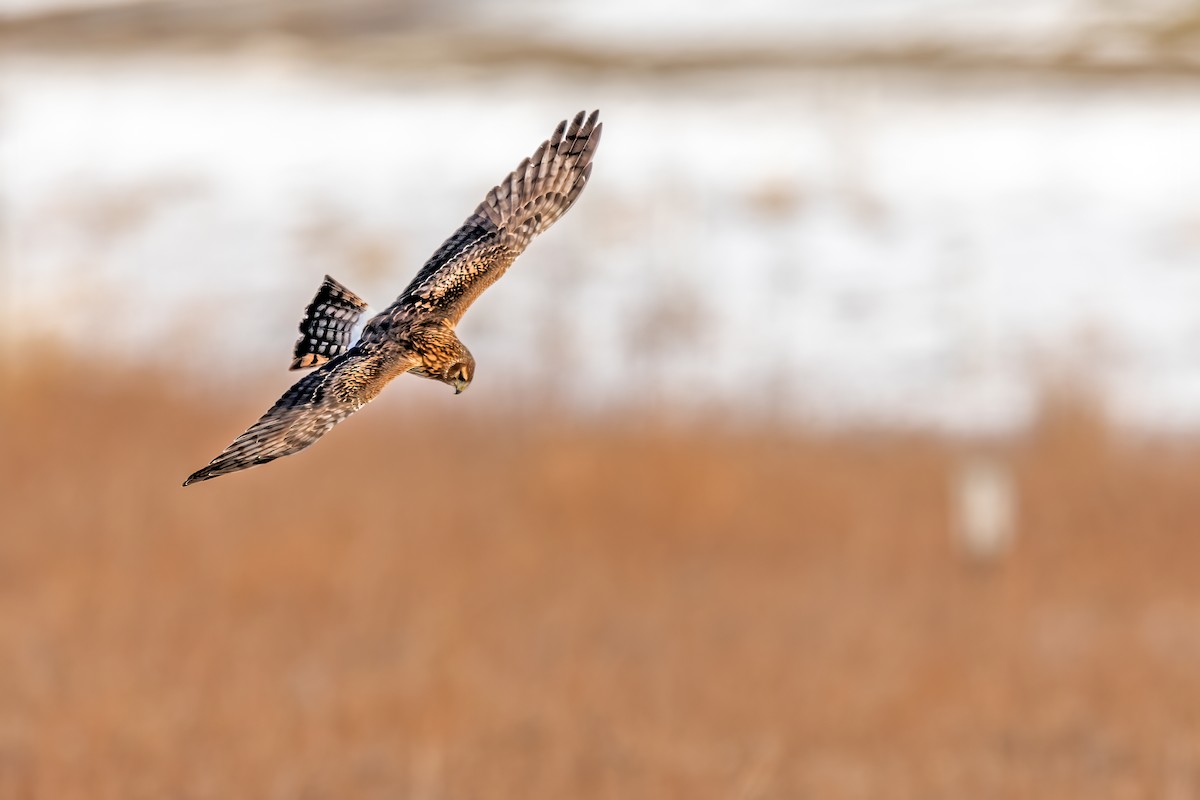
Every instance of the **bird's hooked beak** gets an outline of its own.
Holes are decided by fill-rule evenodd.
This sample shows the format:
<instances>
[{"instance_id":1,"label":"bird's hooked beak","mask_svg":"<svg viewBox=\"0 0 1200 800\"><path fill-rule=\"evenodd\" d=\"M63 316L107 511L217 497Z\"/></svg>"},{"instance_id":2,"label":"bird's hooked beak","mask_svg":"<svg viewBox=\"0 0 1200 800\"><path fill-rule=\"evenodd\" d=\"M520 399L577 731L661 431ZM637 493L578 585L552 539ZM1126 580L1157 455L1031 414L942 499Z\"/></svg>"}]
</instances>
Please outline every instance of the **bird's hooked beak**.
<instances>
[{"instance_id":1,"label":"bird's hooked beak","mask_svg":"<svg viewBox=\"0 0 1200 800\"><path fill-rule=\"evenodd\" d=\"M469 385L469 381L459 377L452 380L456 395L461 394Z\"/></svg>"}]
</instances>

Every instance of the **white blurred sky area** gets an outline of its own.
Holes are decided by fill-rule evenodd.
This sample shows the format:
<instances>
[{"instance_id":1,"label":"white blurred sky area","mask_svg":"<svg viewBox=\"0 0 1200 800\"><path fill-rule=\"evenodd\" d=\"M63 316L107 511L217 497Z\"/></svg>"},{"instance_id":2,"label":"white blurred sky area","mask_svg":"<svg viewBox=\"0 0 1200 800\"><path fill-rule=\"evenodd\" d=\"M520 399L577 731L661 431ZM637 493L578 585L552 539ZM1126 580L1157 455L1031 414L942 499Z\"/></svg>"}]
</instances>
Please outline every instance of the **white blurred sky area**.
<instances>
[{"instance_id":1,"label":"white blurred sky area","mask_svg":"<svg viewBox=\"0 0 1200 800\"><path fill-rule=\"evenodd\" d=\"M1117 419L1151 430L1200 430L1200 81L1185 78L1124 80L853 70L804 70L634 78L523 70L465 77L453 72L366 78L268 58L131 56L93 60L26 54L5 59L0 76L0 277L5 300L0 332L13 344L57 338L96 357L144 358L218 381L283 371L301 310L327 271L382 308L496 181L574 109L600 106L607 126L591 184L576 208L540 240L468 314L459 331L480 362L474 397L484 403L552 382L563 399L585 411L648 403L706 411L721 407L831 425L916 425L963 432L1015 431L1034 418L1045 386L1069 380L1093 388ZM915 8L986 20L988 4L927 0L779 4L750 0L737 18L831 27L890 24ZM648 31L681 16L697 29L729 19L719 3L572 3L570 14L527 0L514 6L507 24L541 13L564 29L599 31L641 14ZM1072 2L1018 2L1013 18L1050 29Z\"/></svg>"}]
</instances>

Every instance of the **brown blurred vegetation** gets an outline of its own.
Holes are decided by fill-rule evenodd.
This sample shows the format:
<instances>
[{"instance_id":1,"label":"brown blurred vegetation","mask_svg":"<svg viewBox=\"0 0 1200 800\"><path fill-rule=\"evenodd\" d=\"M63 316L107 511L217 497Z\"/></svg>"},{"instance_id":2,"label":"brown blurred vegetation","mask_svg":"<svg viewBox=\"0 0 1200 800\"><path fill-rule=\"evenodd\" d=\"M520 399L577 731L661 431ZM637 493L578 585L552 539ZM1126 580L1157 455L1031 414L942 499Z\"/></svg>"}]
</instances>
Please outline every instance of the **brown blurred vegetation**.
<instances>
[{"instance_id":1,"label":"brown blurred vegetation","mask_svg":"<svg viewBox=\"0 0 1200 800\"><path fill-rule=\"evenodd\" d=\"M178 484L260 412L272 390L240 392L236 407L218 408L162 375L64 362L8 374L0 401L0 660L0 798L733 798L1194 797L1199 788L1200 583L1197 579L1200 453L1163 444L1122 442L1088 415L1062 408L1026 438L1002 446L1020 492L1020 529L1014 550L993 565L967 564L951 540L949 487L964 446L919 436L865 436L584 425L566 420L488 419L462 399L416 408L400 397L367 410L303 455L184 490Z\"/></svg>"}]
</instances>

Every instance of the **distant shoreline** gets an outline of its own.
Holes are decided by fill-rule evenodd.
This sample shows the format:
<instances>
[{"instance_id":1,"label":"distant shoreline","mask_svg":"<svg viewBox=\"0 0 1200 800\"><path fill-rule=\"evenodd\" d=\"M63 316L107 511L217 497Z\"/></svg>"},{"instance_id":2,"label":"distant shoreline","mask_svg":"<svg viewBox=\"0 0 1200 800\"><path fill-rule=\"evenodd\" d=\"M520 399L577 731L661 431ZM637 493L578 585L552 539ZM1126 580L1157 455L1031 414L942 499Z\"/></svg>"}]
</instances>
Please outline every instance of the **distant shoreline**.
<instances>
[{"instance_id":1,"label":"distant shoreline","mask_svg":"<svg viewBox=\"0 0 1200 800\"><path fill-rule=\"evenodd\" d=\"M432 68L493 69L553 68L597 75L685 75L750 71L879 70L980 76L997 75L1038 79L1058 76L1105 79L1200 78L1200 51L1190 45L1193 20L1186 18L1145 25L1081 25L1077 32L1050 40L1021 41L1010 36L983 41L936 34L828 38L742 35L725 36L718 42L641 40L633 44L613 44L596 35L589 38L524 31L514 37L508 29L464 24L414 2L382 6L369 0L357 0L332 8L312 3L258 3L237 8L185 2L141 2L108 7L60 10L0 17L0 44L9 54L38 54L65 57L123 54L200 55L259 49L328 67L386 73Z\"/></svg>"}]
</instances>

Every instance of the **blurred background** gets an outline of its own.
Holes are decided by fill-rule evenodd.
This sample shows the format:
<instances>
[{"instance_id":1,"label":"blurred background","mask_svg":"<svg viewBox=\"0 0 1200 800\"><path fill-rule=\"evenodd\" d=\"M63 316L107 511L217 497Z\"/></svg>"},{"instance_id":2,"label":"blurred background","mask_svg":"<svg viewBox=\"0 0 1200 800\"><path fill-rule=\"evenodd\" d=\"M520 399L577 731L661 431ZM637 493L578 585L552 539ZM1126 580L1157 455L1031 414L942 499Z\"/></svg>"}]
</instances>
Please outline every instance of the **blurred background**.
<instances>
[{"instance_id":1,"label":"blurred background","mask_svg":"<svg viewBox=\"0 0 1200 800\"><path fill-rule=\"evenodd\" d=\"M1178 0L857 0L853 2L485 0L0 0L0 798L555 798L1200 797L1200 544L1200 267L1200 4ZM495 183L575 110L599 107L606 127L592 180L578 204L471 309L458 330L480 362L470 394L409 377L304 455L183 491L178 485L266 409L295 376L285 370L301 312L327 272L382 309Z\"/></svg>"}]
</instances>

